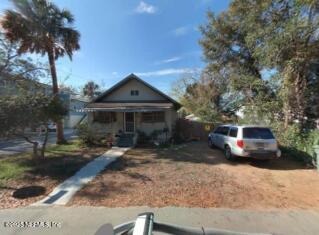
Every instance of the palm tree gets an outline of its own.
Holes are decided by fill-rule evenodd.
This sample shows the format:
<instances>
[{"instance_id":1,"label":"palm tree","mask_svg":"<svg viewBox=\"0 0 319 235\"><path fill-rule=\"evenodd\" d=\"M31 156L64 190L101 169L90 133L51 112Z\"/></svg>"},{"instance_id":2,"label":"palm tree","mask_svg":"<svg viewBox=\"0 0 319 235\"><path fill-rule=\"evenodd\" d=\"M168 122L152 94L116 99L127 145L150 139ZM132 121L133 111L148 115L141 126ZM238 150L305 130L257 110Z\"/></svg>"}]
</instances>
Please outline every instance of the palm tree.
<instances>
[{"instance_id":1,"label":"palm tree","mask_svg":"<svg viewBox=\"0 0 319 235\"><path fill-rule=\"evenodd\" d=\"M57 99L60 99L58 95L59 91L56 71L55 60L67 54L72 61L73 51L80 49L79 43L80 33L72 27L74 20L74 18L70 11L64 9L60 10L56 5L46 0L12 0L16 10L6 10L2 22L2 26L5 31L5 35L8 40L13 43L19 43L18 53L37 53L43 55L41 56L47 55L48 57L52 79L52 83L53 93ZM65 142L64 137L62 120L57 123L57 143L59 144Z\"/></svg>"},{"instance_id":2,"label":"palm tree","mask_svg":"<svg viewBox=\"0 0 319 235\"><path fill-rule=\"evenodd\" d=\"M88 81L90 82L87 82L84 86L82 91L84 96L88 96L91 99L96 96L100 95L102 93L98 90L100 89L99 85L92 81Z\"/></svg>"}]
</instances>

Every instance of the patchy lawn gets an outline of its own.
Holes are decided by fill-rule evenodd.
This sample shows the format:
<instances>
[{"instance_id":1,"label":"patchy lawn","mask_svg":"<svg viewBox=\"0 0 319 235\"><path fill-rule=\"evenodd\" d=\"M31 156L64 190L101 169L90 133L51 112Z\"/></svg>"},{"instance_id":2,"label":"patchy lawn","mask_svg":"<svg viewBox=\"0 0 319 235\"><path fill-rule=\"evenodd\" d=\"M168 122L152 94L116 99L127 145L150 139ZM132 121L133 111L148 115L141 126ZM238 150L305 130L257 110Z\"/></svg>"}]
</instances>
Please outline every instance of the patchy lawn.
<instances>
[{"instance_id":1,"label":"patchy lawn","mask_svg":"<svg viewBox=\"0 0 319 235\"><path fill-rule=\"evenodd\" d=\"M56 145L48 146L44 160L38 163L33 161L30 153L11 155L4 157L2 156L0 160L0 208L10 208L28 205L39 200L49 194L54 187L65 179L71 176L80 168L94 158L97 157L106 151L106 147L92 148L88 148L80 147L76 140L65 145Z\"/></svg>"},{"instance_id":2,"label":"patchy lawn","mask_svg":"<svg viewBox=\"0 0 319 235\"><path fill-rule=\"evenodd\" d=\"M116 207L139 206L145 205L153 207L175 206L192 207L217 207L259 209L284 208L319 208L319 175L315 170L305 168L301 163L289 158L283 158L269 162L246 159L240 159L235 162L226 161L220 150L210 149L203 143L190 143L183 147L166 149L144 149L138 148L131 150L76 194L69 205L86 205Z\"/></svg>"}]
</instances>

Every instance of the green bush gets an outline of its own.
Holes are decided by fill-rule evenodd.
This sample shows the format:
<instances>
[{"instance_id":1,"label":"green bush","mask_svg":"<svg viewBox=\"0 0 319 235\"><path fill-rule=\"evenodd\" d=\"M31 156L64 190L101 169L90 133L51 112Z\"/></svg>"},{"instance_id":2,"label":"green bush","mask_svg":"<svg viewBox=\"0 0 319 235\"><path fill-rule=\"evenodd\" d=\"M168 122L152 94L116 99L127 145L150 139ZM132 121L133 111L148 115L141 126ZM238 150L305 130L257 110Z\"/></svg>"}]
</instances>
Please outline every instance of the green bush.
<instances>
[{"instance_id":1,"label":"green bush","mask_svg":"<svg viewBox=\"0 0 319 235\"><path fill-rule=\"evenodd\" d=\"M319 130L301 130L298 124L294 124L290 126L286 129L284 129L282 123L273 123L272 128L275 133L282 150L283 154L291 156L306 163L315 165L316 157L314 151L314 145L319 145Z\"/></svg>"},{"instance_id":2,"label":"green bush","mask_svg":"<svg viewBox=\"0 0 319 235\"><path fill-rule=\"evenodd\" d=\"M138 136L137 143L139 144L143 144L141 145L145 144L148 144L150 142L150 138L145 132L138 130L137 129Z\"/></svg>"},{"instance_id":3,"label":"green bush","mask_svg":"<svg viewBox=\"0 0 319 235\"><path fill-rule=\"evenodd\" d=\"M87 123L81 123L83 124L79 124L76 128L79 139L81 144L86 146L90 146L95 145L95 141L94 134L89 128Z\"/></svg>"}]
</instances>

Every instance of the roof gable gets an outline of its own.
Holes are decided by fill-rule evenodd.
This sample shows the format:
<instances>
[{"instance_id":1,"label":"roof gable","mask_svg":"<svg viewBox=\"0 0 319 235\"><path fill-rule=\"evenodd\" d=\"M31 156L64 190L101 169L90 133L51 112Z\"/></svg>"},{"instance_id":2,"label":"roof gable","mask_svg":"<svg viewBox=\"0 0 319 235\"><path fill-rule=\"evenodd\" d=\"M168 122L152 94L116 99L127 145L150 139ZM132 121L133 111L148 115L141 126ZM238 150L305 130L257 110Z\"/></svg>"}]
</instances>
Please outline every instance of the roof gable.
<instances>
[{"instance_id":1,"label":"roof gable","mask_svg":"<svg viewBox=\"0 0 319 235\"><path fill-rule=\"evenodd\" d=\"M144 81L135 75L131 74L125 78L103 93L92 101L93 103L114 102L126 102L130 101L135 102L165 102L169 101L169 102L173 103L175 108L178 109L182 106L176 101L157 89ZM135 89L139 90L140 96L130 96L130 89Z\"/></svg>"}]
</instances>

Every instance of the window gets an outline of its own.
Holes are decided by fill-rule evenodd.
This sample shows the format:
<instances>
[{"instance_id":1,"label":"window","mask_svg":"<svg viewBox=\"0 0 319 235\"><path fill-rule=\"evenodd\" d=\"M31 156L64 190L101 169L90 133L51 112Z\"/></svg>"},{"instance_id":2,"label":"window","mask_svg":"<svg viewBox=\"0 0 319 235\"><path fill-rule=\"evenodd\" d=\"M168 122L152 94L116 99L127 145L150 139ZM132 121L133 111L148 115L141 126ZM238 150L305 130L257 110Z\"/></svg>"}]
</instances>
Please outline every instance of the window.
<instances>
[{"instance_id":1,"label":"window","mask_svg":"<svg viewBox=\"0 0 319 235\"><path fill-rule=\"evenodd\" d=\"M137 90L131 90L131 96L138 96L139 95L139 91Z\"/></svg>"},{"instance_id":2,"label":"window","mask_svg":"<svg viewBox=\"0 0 319 235\"><path fill-rule=\"evenodd\" d=\"M229 127L224 127L226 126L222 127L222 129L220 134L225 135L227 135L229 130Z\"/></svg>"},{"instance_id":3,"label":"window","mask_svg":"<svg viewBox=\"0 0 319 235\"><path fill-rule=\"evenodd\" d=\"M227 135L229 130L229 127L223 126L219 126L221 127L218 127L214 133L223 135Z\"/></svg>"},{"instance_id":4,"label":"window","mask_svg":"<svg viewBox=\"0 0 319 235\"><path fill-rule=\"evenodd\" d=\"M93 120L94 122L103 123L109 123L116 122L116 113L114 112L94 112L93 115Z\"/></svg>"},{"instance_id":5,"label":"window","mask_svg":"<svg viewBox=\"0 0 319 235\"><path fill-rule=\"evenodd\" d=\"M222 127L221 126L217 128L214 132L216 134L221 134Z\"/></svg>"},{"instance_id":6,"label":"window","mask_svg":"<svg viewBox=\"0 0 319 235\"><path fill-rule=\"evenodd\" d=\"M163 112L146 112L142 113L142 121L145 122L153 123L156 122L164 122L165 120L165 113Z\"/></svg>"},{"instance_id":7,"label":"window","mask_svg":"<svg viewBox=\"0 0 319 235\"><path fill-rule=\"evenodd\" d=\"M250 139L275 139L272 133L269 128L251 127L253 128L244 128L243 131L243 138Z\"/></svg>"},{"instance_id":8,"label":"window","mask_svg":"<svg viewBox=\"0 0 319 235\"><path fill-rule=\"evenodd\" d=\"M238 129L239 128L233 127L232 127L229 133L229 136L232 137L237 137Z\"/></svg>"}]
</instances>

